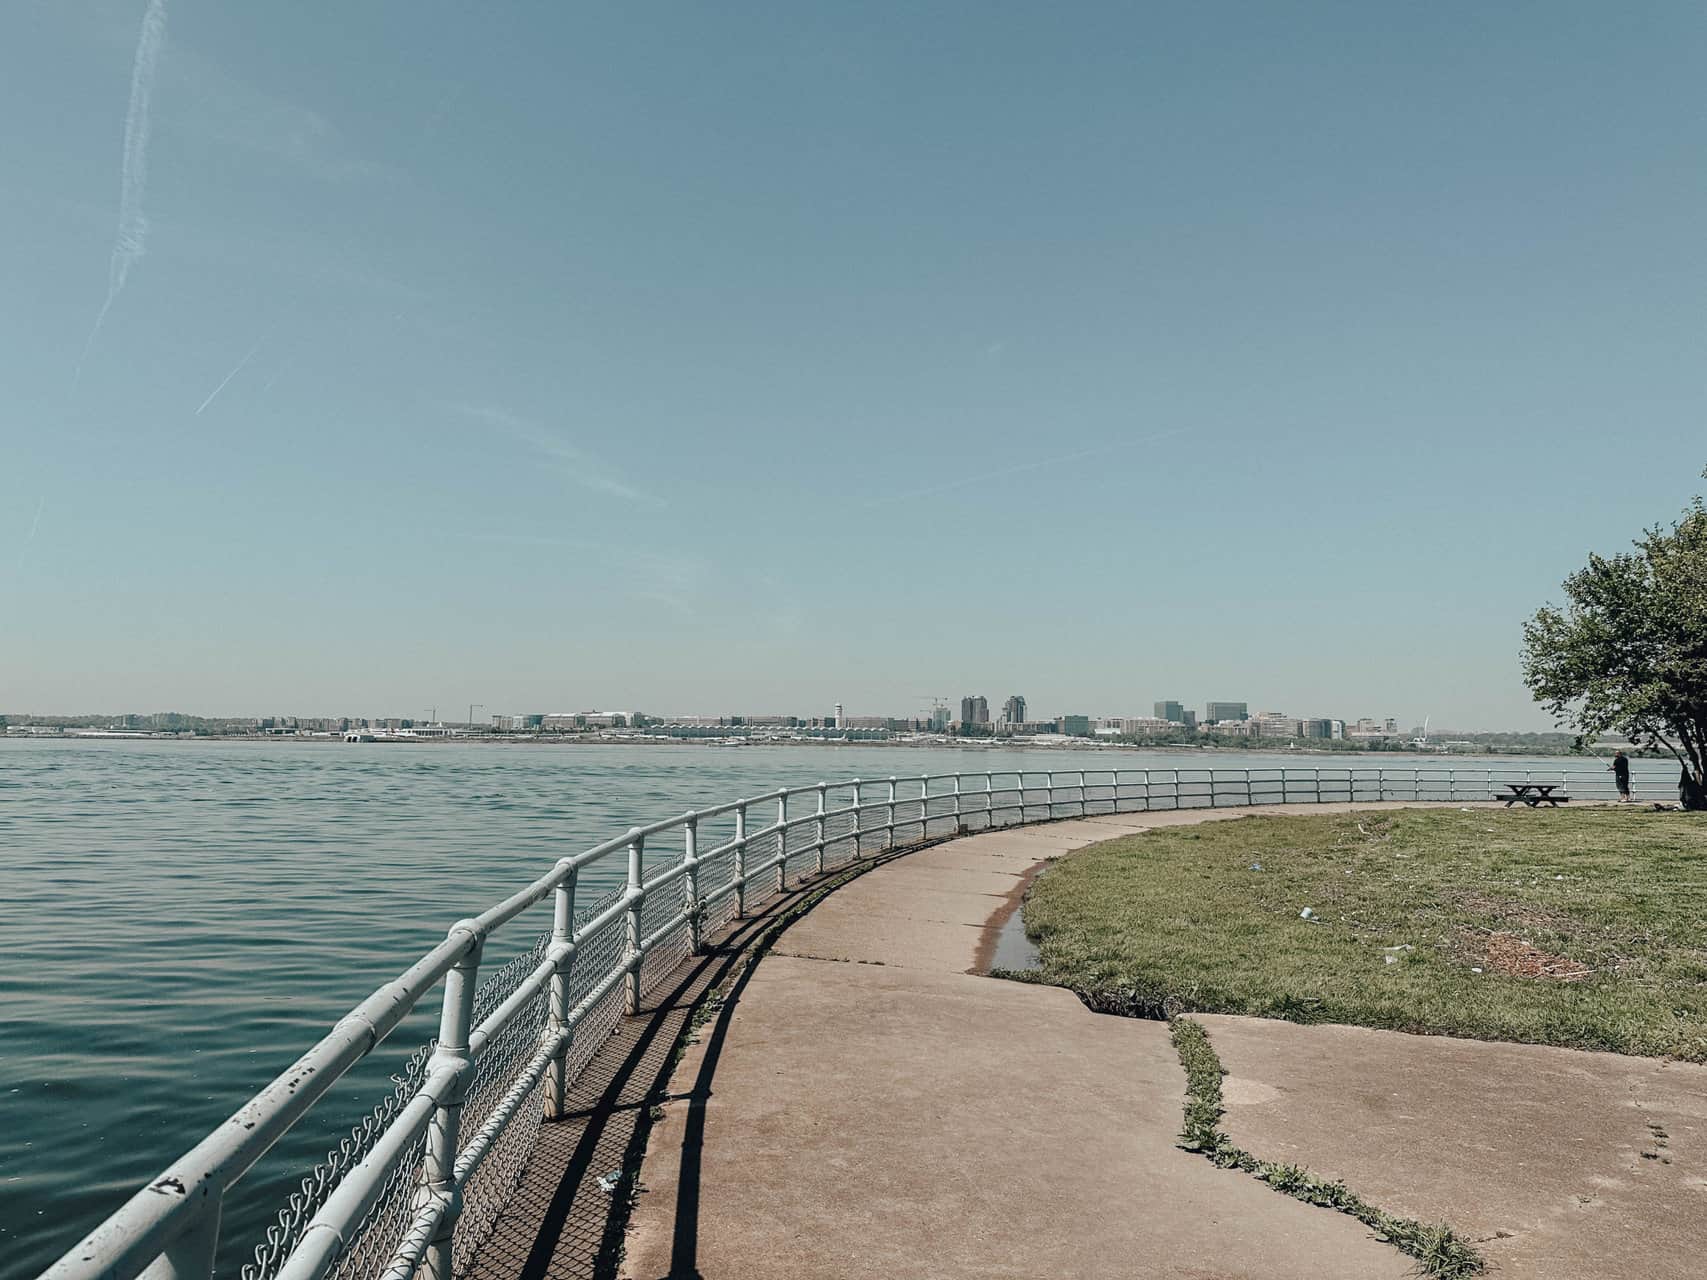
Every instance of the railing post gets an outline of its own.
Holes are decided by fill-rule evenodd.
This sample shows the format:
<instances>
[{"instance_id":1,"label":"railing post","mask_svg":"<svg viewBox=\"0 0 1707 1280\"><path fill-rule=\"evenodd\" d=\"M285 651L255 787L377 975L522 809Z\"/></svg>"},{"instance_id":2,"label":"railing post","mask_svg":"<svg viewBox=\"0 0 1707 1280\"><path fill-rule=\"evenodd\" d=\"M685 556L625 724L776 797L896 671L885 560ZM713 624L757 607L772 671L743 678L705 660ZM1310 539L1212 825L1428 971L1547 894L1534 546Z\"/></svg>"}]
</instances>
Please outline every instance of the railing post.
<instances>
[{"instance_id":1,"label":"railing post","mask_svg":"<svg viewBox=\"0 0 1707 1280\"><path fill-rule=\"evenodd\" d=\"M746 799L736 806L736 920L741 920L746 914Z\"/></svg>"},{"instance_id":2,"label":"railing post","mask_svg":"<svg viewBox=\"0 0 1707 1280\"><path fill-rule=\"evenodd\" d=\"M461 1111L474 1073L469 1041L483 940L474 921L466 919L451 927L452 936L461 930L470 934L468 949L446 976L438 1042L430 1067L448 1067L455 1072L456 1081L430 1121L421 1174L421 1189L428 1198L445 1200L446 1206L424 1257L424 1273L428 1280L453 1280L453 1246L455 1229L462 1206L454 1169L458 1146Z\"/></svg>"},{"instance_id":3,"label":"railing post","mask_svg":"<svg viewBox=\"0 0 1707 1280\"><path fill-rule=\"evenodd\" d=\"M1016 773L1016 782L1019 811L1019 821L1022 826L1025 822L1026 796L1026 772L1021 770Z\"/></svg>"},{"instance_id":4,"label":"railing post","mask_svg":"<svg viewBox=\"0 0 1707 1280\"><path fill-rule=\"evenodd\" d=\"M1085 772L1082 768L1077 773L1080 814L1083 818L1088 812L1087 808L1085 790Z\"/></svg>"},{"instance_id":5,"label":"railing post","mask_svg":"<svg viewBox=\"0 0 1707 1280\"><path fill-rule=\"evenodd\" d=\"M561 1035L568 1022L570 1010L570 985L575 954L574 915L578 870L572 863L554 892L553 948L567 948L558 960L551 979L547 1035L554 1039ZM569 1044L566 1040L556 1051L549 1067L544 1117L550 1121L563 1118L568 1085Z\"/></svg>"},{"instance_id":6,"label":"railing post","mask_svg":"<svg viewBox=\"0 0 1707 1280\"><path fill-rule=\"evenodd\" d=\"M961 776L958 772L953 775L953 814L955 821L956 834L960 833L962 812L961 803Z\"/></svg>"},{"instance_id":7,"label":"railing post","mask_svg":"<svg viewBox=\"0 0 1707 1280\"><path fill-rule=\"evenodd\" d=\"M895 774L889 774L889 809L884 818L883 833L883 848L892 850L895 846Z\"/></svg>"},{"instance_id":8,"label":"railing post","mask_svg":"<svg viewBox=\"0 0 1707 1280\"><path fill-rule=\"evenodd\" d=\"M684 858L686 890L686 913L688 917L690 949L691 956L701 954L703 937L699 872L697 853L697 812L690 812L684 819Z\"/></svg>"},{"instance_id":9,"label":"railing post","mask_svg":"<svg viewBox=\"0 0 1707 1280\"><path fill-rule=\"evenodd\" d=\"M627 1014L635 1014L641 1011L643 957L640 950L642 938L642 911L644 902L643 873L643 837L637 827L630 831L626 889L629 905L626 915L625 962L628 966L625 1005Z\"/></svg>"},{"instance_id":10,"label":"railing post","mask_svg":"<svg viewBox=\"0 0 1707 1280\"><path fill-rule=\"evenodd\" d=\"M862 802L862 787L860 779L856 778L852 780L853 825L852 830L854 857L859 858L862 853L862 815L860 807Z\"/></svg>"},{"instance_id":11,"label":"railing post","mask_svg":"<svg viewBox=\"0 0 1707 1280\"><path fill-rule=\"evenodd\" d=\"M222 1213L223 1193L216 1188L211 1188L192 1225L169 1244L158 1261L144 1273L146 1280L208 1280L213 1274Z\"/></svg>"},{"instance_id":12,"label":"railing post","mask_svg":"<svg viewBox=\"0 0 1707 1280\"><path fill-rule=\"evenodd\" d=\"M1248 767L1243 769L1244 781L1246 796L1246 807L1254 806L1254 795L1252 787L1251 771Z\"/></svg>"},{"instance_id":13,"label":"railing post","mask_svg":"<svg viewBox=\"0 0 1707 1280\"><path fill-rule=\"evenodd\" d=\"M1055 793L1056 787L1054 770L1050 770L1045 773L1047 796L1047 814L1049 819L1055 818L1054 809Z\"/></svg>"},{"instance_id":14,"label":"railing post","mask_svg":"<svg viewBox=\"0 0 1707 1280\"><path fill-rule=\"evenodd\" d=\"M815 873L821 875L825 869L826 853L825 849L826 833L827 784L820 782L816 788L815 849Z\"/></svg>"},{"instance_id":15,"label":"railing post","mask_svg":"<svg viewBox=\"0 0 1707 1280\"><path fill-rule=\"evenodd\" d=\"M786 890L789 853L788 846L787 807L788 792L785 787L777 792L777 823L779 846L779 861L778 865L779 879L778 890L779 894Z\"/></svg>"},{"instance_id":16,"label":"railing post","mask_svg":"<svg viewBox=\"0 0 1707 1280\"><path fill-rule=\"evenodd\" d=\"M1120 769L1111 769L1111 814L1118 814L1120 810L1120 784L1119 779Z\"/></svg>"},{"instance_id":17,"label":"railing post","mask_svg":"<svg viewBox=\"0 0 1707 1280\"><path fill-rule=\"evenodd\" d=\"M990 771L983 774L985 782L987 825L993 828L996 824L994 798L993 775Z\"/></svg>"}]
</instances>

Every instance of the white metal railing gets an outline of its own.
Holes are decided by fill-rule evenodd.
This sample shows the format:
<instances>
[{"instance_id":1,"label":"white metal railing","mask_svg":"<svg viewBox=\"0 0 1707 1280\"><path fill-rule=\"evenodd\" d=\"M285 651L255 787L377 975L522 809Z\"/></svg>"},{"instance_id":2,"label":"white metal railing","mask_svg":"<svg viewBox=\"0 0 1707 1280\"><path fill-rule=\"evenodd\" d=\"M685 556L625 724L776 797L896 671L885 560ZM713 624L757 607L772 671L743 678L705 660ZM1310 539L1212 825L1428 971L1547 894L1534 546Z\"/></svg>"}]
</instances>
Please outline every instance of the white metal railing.
<instances>
[{"instance_id":1,"label":"white metal railing","mask_svg":"<svg viewBox=\"0 0 1707 1280\"><path fill-rule=\"evenodd\" d=\"M652 988L713 929L787 889L789 875L808 865L814 875L864 855L936 836L1076 816L1176 808L1360 801L1490 801L1512 782L1554 783L1576 799L1613 797L1611 777L1604 770L1373 766L1337 768L1069 769L959 773L816 784L744 799L637 827L570 858L486 911L452 925L446 938L338 1021L324 1038L43 1273L43 1280L185 1280L212 1275L225 1199L234 1185L347 1071L386 1038L433 988L443 985L438 1039L411 1061L392 1096L303 1182L242 1271L247 1280L319 1280L320 1276L451 1279L465 1270L514 1186L542 1121L563 1116L567 1088L624 1011L637 1012ZM477 983L487 942L497 931L548 899L553 903L551 931L483 986ZM576 899L588 871L609 859L623 860L622 886L583 906ZM1633 779L1646 794L1666 795L1663 779L1643 770Z\"/></svg>"}]
</instances>

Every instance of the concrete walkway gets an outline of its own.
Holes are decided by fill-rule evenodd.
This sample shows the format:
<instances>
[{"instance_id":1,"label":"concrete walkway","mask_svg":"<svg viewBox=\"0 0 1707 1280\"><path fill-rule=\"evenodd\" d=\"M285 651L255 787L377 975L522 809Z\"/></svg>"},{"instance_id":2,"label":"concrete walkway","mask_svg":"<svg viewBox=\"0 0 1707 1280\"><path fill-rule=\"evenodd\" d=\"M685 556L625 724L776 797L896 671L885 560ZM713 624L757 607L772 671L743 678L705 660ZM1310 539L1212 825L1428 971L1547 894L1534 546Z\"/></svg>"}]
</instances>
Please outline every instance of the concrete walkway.
<instances>
[{"instance_id":1,"label":"concrete walkway","mask_svg":"<svg viewBox=\"0 0 1707 1280\"><path fill-rule=\"evenodd\" d=\"M1302 1163L1324 1176L1339 1178L1389 1211L1427 1221L1447 1220L1474 1239L1498 1276L1516 1280L1692 1280L1707 1273L1701 1254L1707 1227L1707 1067L1601 1053L1401 1034L1340 1026L1313 1027L1251 1019L1202 1016L1225 1068L1226 1129L1237 1143L1267 1158Z\"/></svg>"},{"instance_id":2,"label":"concrete walkway","mask_svg":"<svg viewBox=\"0 0 1707 1280\"><path fill-rule=\"evenodd\" d=\"M1130 1277L1373 1280L1410 1275L1410 1262L1351 1219L1300 1204L1175 1147L1185 1083L1163 1024L1091 1015L1071 993L972 975L986 928L1041 862L1085 845L1162 825L1240 816L1236 810L1101 817L967 837L902 857L837 891L785 933L708 1036L690 1050L672 1080L673 1101L652 1130L622 1273L633 1280L840 1277Z\"/></svg>"},{"instance_id":3,"label":"concrete walkway","mask_svg":"<svg viewBox=\"0 0 1707 1280\"><path fill-rule=\"evenodd\" d=\"M1348 1217L1303 1205L1175 1147L1185 1083L1163 1024L1093 1015L1066 991L976 977L998 924L1042 861L1091 843L1161 826L1243 816L1237 809L1102 817L967 837L896 858L838 890L790 927L743 981L670 1078L670 1099L651 1131L621 1273L633 1280L792 1280L810 1277L1157 1277L1178 1280L1378 1280L1413 1275L1410 1261ZM1227 1067L1228 1131L1260 1157L1300 1161L1398 1214L1451 1222L1476 1240L1500 1276L1577 1280L1694 1277L1707 1205L1707 1068L1605 1055L1233 1018L1203 1018ZM1295 810L1315 815L1349 807L1308 805Z\"/></svg>"}]
</instances>

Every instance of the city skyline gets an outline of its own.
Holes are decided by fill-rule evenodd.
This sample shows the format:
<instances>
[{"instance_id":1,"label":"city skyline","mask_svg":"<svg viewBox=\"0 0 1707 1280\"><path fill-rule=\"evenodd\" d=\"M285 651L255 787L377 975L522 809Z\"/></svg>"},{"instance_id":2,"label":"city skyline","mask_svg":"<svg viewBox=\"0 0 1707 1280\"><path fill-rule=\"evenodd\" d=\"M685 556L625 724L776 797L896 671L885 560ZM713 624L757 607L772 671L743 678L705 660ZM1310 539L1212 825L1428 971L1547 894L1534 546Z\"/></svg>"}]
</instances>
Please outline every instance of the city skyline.
<instances>
[{"instance_id":1,"label":"city skyline","mask_svg":"<svg viewBox=\"0 0 1707 1280\"><path fill-rule=\"evenodd\" d=\"M991 712L985 695L966 695L959 699L960 715L941 703L908 711L858 709L848 714L840 701L826 711L761 709L702 711L672 710L638 704L606 703L582 706L577 710L492 711L483 703L468 703L465 717L455 716L456 707L431 705L411 713L342 710L335 712L230 712L75 710L0 710L0 723L63 720L161 721L172 717L228 722L376 722L486 726L506 722L566 720L576 717L638 717L654 723L795 723L817 725L931 724L992 728L1073 719L1102 724L1125 722L1153 729L1176 728L1209 732L1214 725L1253 724L1261 720L1289 720L1306 724L1312 721L1373 729L1380 724L1388 735L1400 732L1401 717L1297 716L1267 707L1251 712L1247 703L1207 701L1202 717L1176 700L1155 701L1153 715L1102 706L1094 699L1078 711L1057 710L1045 716L1028 717L1026 695L1010 694L996 714ZM1519 732L1508 727L1453 726L1471 732ZM1242 708L1244 715L1211 715L1217 709L1227 712ZM1177 720L1162 714L1164 707L1181 711ZM1432 717L1425 717L1410 729L1425 727Z\"/></svg>"}]
</instances>

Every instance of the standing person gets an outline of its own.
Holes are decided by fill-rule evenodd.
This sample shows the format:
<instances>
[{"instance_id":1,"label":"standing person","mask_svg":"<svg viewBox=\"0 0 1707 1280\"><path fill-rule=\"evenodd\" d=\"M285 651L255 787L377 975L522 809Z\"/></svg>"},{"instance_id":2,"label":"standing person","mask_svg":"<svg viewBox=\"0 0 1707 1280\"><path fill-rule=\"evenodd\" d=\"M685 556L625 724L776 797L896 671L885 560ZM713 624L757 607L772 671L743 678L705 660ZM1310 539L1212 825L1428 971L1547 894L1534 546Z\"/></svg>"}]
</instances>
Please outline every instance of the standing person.
<instances>
[{"instance_id":1,"label":"standing person","mask_svg":"<svg viewBox=\"0 0 1707 1280\"><path fill-rule=\"evenodd\" d=\"M1699 811L1707 809L1707 788L1704 788L1700 779L1693 775L1688 766L1684 765L1680 777L1679 787L1680 809L1687 811Z\"/></svg>"},{"instance_id":2,"label":"standing person","mask_svg":"<svg viewBox=\"0 0 1707 1280\"><path fill-rule=\"evenodd\" d=\"M1614 774L1616 787L1621 804L1631 802L1630 775L1630 762L1624 750L1618 750L1615 754L1610 769Z\"/></svg>"}]
</instances>

